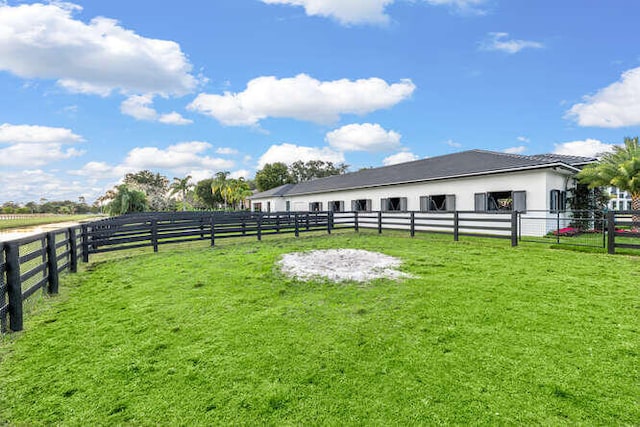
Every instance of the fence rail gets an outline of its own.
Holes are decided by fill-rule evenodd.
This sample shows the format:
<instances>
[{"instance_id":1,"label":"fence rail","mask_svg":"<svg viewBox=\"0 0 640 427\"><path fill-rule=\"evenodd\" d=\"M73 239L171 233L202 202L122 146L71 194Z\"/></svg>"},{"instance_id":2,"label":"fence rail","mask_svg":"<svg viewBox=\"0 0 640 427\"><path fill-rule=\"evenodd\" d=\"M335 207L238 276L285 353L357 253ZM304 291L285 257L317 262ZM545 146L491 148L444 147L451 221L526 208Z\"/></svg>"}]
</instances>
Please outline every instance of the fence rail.
<instances>
[{"instance_id":1,"label":"fence rail","mask_svg":"<svg viewBox=\"0 0 640 427\"><path fill-rule=\"evenodd\" d=\"M17 331L21 330L23 326L23 302L40 290L50 294L58 294L59 280L59 274L64 271L76 272L78 259L81 253L80 242L82 237L79 231L79 227L71 227L0 243L1 252L0 261L0 329L3 333L8 330Z\"/></svg>"},{"instance_id":2,"label":"fence rail","mask_svg":"<svg viewBox=\"0 0 640 427\"><path fill-rule=\"evenodd\" d=\"M56 295L59 285L59 272L77 272L78 259L88 262L91 254L151 246L156 253L161 245L176 243L208 240L213 247L218 239L252 237L261 240L263 236L291 233L297 236L306 232L321 231L329 233L339 229L370 229L382 234L384 230L408 231L412 237L419 232L449 234L456 242L462 235L510 239L512 247L518 245L519 240L530 240L523 232L527 221L544 221L545 236L551 226L551 235L559 239L562 225L557 216L553 218L555 226L548 224L550 214L537 217L530 212L525 216L519 213L492 213L457 211L436 213L414 212L331 212L235 213L198 212L134 214L100 220L73 227L0 243L0 331L20 331L23 326L23 302L38 291ZM607 212L606 221L596 222L596 215L580 217L581 226L576 222L570 223L585 230L591 227L602 232L597 238L606 240L609 253L615 253L616 248L640 249L640 212ZM545 243L555 243L546 238Z\"/></svg>"}]
</instances>

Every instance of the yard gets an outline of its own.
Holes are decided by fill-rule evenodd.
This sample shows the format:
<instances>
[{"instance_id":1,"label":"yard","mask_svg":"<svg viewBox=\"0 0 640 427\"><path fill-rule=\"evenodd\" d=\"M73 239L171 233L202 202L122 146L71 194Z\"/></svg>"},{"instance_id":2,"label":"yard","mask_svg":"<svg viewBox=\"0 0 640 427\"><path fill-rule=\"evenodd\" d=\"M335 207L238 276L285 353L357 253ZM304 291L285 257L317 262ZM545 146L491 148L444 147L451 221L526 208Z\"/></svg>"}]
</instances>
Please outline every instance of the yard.
<instances>
[{"instance_id":1,"label":"yard","mask_svg":"<svg viewBox=\"0 0 640 427\"><path fill-rule=\"evenodd\" d=\"M637 424L640 420L640 258L556 250L535 243L512 248L507 241L468 238L454 243L449 236L419 235L412 240L404 233L347 232L328 236L270 237L261 242L230 242L212 249L203 244L164 248L158 253L118 253L96 258L78 274L63 276L60 296L39 301L26 318L25 332L3 337L0 346L0 424L24 425L43 424L97 425L102 424L181 425L392 424ZM381 252L403 259L402 270L416 277L396 282L382 278L366 284L351 282L336 284L321 280L304 282L283 276L274 264L284 253L330 248L354 248Z\"/></svg>"}]
</instances>

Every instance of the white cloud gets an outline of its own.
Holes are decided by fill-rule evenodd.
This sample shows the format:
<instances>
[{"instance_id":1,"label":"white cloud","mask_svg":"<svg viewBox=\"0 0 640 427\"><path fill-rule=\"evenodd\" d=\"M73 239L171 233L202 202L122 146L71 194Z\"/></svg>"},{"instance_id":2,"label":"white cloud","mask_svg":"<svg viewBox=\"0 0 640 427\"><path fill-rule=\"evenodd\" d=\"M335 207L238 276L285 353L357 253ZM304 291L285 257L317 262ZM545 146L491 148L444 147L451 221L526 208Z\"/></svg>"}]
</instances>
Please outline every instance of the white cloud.
<instances>
[{"instance_id":1,"label":"white cloud","mask_svg":"<svg viewBox=\"0 0 640 427\"><path fill-rule=\"evenodd\" d=\"M84 141L82 137L74 133L69 129L56 127L52 127L33 125L13 125L5 123L0 126L0 143L43 144L59 143L58 144L79 142Z\"/></svg>"},{"instance_id":2,"label":"white cloud","mask_svg":"<svg viewBox=\"0 0 640 427\"><path fill-rule=\"evenodd\" d=\"M250 81L244 91L239 93L226 92L222 95L200 93L187 109L211 116L225 125L236 126L248 126L257 125L259 121L268 117L289 118L320 123L331 123L337 121L341 114L354 114L363 115L374 111L391 107L409 97L416 88L410 79L404 79L397 83L390 84L379 78L358 79L353 81L346 79L331 81L320 81L305 74L300 74L294 77L279 79L273 76L258 77Z\"/></svg>"},{"instance_id":3,"label":"white cloud","mask_svg":"<svg viewBox=\"0 0 640 427\"><path fill-rule=\"evenodd\" d=\"M61 176L60 174L48 172L40 169L22 169L24 170L7 171L0 174L0 200L11 200L18 202L37 201L43 197L49 200L76 200L80 196L86 197L88 201L94 200L98 196L105 190L101 187L88 185L82 180L70 179L66 176Z\"/></svg>"},{"instance_id":4,"label":"white cloud","mask_svg":"<svg viewBox=\"0 0 640 427\"><path fill-rule=\"evenodd\" d=\"M516 139L521 142L527 143L530 142L530 139L524 136L518 136Z\"/></svg>"},{"instance_id":5,"label":"white cloud","mask_svg":"<svg viewBox=\"0 0 640 427\"><path fill-rule=\"evenodd\" d=\"M0 70L5 70L23 78L55 79L63 87L74 92L94 94L105 96L116 90L128 93L150 93L168 95L181 95L192 92L198 85L198 79L191 74L192 67L179 45L172 41L146 38L120 26L117 21L102 17L93 18L88 24L73 18L74 13L81 10L80 6L59 1L46 4L36 3L11 6L0 1Z\"/></svg>"},{"instance_id":6,"label":"white cloud","mask_svg":"<svg viewBox=\"0 0 640 427\"><path fill-rule=\"evenodd\" d=\"M463 146L462 144L451 139L450 139L446 141L445 140L445 144L453 148L460 148Z\"/></svg>"},{"instance_id":7,"label":"white cloud","mask_svg":"<svg viewBox=\"0 0 640 427\"><path fill-rule=\"evenodd\" d=\"M205 142L195 141L176 144L163 149L155 147L138 147L131 150L124 161L122 166L138 169L166 169L175 172L184 172L191 168L198 167L216 169L214 170L228 169L234 167L234 162L226 159L215 158L201 154L211 148L211 144Z\"/></svg>"},{"instance_id":8,"label":"white cloud","mask_svg":"<svg viewBox=\"0 0 640 427\"><path fill-rule=\"evenodd\" d=\"M603 153L608 152L613 150L614 145L603 143L601 141L594 139L586 139L586 140L567 142L553 145L555 146L553 153L558 154L591 157L595 157Z\"/></svg>"},{"instance_id":9,"label":"white cloud","mask_svg":"<svg viewBox=\"0 0 640 427\"><path fill-rule=\"evenodd\" d=\"M153 95L149 94L145 95L133 95L131 96L121 103L120 109L122 113L128 115L137 119L137 120L156 121L167 124L178 125L184 125L193 123L192 121L183 117L178 112L173 112L165 114L159 114L155 109L151 107L153 104Z\"/></svg>"},{"instance_id":10,"label":"white cloud","mask_svg":"<svg viewBox=\"0 0 640 427\"><path fill-rule=\"evenodd\" d=\"M327 133L325 139L331 147L341 151L366 151L370 152L383 151L390 151L396 149L400 146L401 135L393 130L387 131L378 124L365 123L361 124L350 124Z\"/></svg>"},{"instance_id":11,"label":"white cloud","mask_svg":"<svg viewBox=\"0 0 640 427\"><path fill-rule=\"evenodd\" d=\"M383 165L387 166L402 163L418 160L419 158L418 156L410 152L406 151L403 151L387 157L383 159Z\"/></svg>"},{"instance_id":12,"label":"white cloud","mask_svg":"<svg viewBox=\"0 0 640 427\"><path fill-rule=\"evenodd\" d=\"M311 160L318 160L329 161L335 163L340 163L345 161L343 153L335 151L328 147L319 148L303 146L299 146L292 144L284 143L279 145L273 145L258 159L258 168L262 168L265 164L272 163L281 162L289 165L299 160L305 162Z\"/></svg>"},{"instance_id":13,"label":"white cloud","mask_svg":"<svg viewBox=\"0 0 640 427\"><path fill-rule=\"evenodd\" d=\"M56 143L42 143L38 144L22 143L17 143L4 148L0 149L0 166L9 167L30 166L28 167L39 166L61 160L81 156L85 152L74 148L63 149L62 144Z\"/></svg>"},{"instance_id":14,"label":"white cloud","mask_svg":"<svg viewBox=\"0 0 640 427\"><path fill-rule=\"evenodd\" d=\"M250 171L246 169L239 169L241 170L236 170L231 172L230 175L231 178L235 178L235 179L239 178L243 178L248 179L251 175L251 171Z\"/></svg>"},{"instance_id":15,"label":"white cloud","mask_svg":"<svg viewBox=\"0 0 640 427\"><path fill-rule=\"evenodd\" d=\"M272 4L278 4L304 7L306 15L311 16L317 16L333 18L343 25L362 24L373 24L386 25L391 19L385 12L386 7L394 3L397 0L262 0L263 3ZM477 8L487 0L423 0L424 3L435 6L450 6L459 11L466 12L482 12Z\"/></svg>"},{"instance_id":16,"label":"white cloud","mask_svg":"<svg viewBox=\"0 0 640 427\"><path fill-rule=\"evenodd\" d=\"M174 111L170 113L165 114L161 114L157 120L161 123L175 125L185 125L193 123L193 121L189 119L184 118L183 116L178 113Z\"/></svg>"},{"instance_id":17,"label":"white cloud","mask_svg":"<svg viewBox=\"0 0 640 427\"><path fill-rule=\"evenodd\" d=\"M581 126L591 126L611 128L640 125L640 67L623 72L620 80L600 90L594 95L584 97L584 102L573 105L565 117L574 119Z\"/></svg>"},{"instance_id":18,"label":"white cloud","mask_svg":"<svg viewBox=\"0 0 640 427\"><path fill-rule=\"evenodd\" d=\"M228 147L221 147L217 149L216 148L216 153L222 155L235 155L239 153L236 149Z\"/></svg>"},{"instance_id":19,"label":"white cloud","mask_svg":"<svg viewBox=\"0 0 640 427\"><path fill-rule=\"evenodd\" d=\"M520 154L526 151L527 149L527 147L523 145L520 146L510 147L503 150L504 153L515 154Z\"/></svg>"},{"instance_id":20,"label":"white cloud","mask_svg":"<svg viewBox=\"0 0 640 427\"><path fill-rule=\"evenodd\" d=\"M198 141L177 143L164 149L156 147L136 147L129 151L125 159L119 164L114 166L106 163L93 161L86 164L79 170L70 171L69 174L90 177L95 180L99 180L120 178L127 173L147 169L168 171L175 174L186 175L192 171L205 170L209 177L214 175L215 171L231 169L236 163L230 160L206 156L205 152L212 148L210 143Z\"/></svg>"},{"instance_id":21,"label":"white cloud","mask_svg":"<svg viewBox=\"0 0 640 427\"><path fill-rule=\"evenodd\" d=\"M480 48L483 50L494 51L501 51L510 54L514 54L526 48L530 48L539 49L545 47L542 43L533 41L510 39L508 39L509 34L504 32L493 32L488 34L487 39L480 44Z\"/></svg>"}]
</instances>

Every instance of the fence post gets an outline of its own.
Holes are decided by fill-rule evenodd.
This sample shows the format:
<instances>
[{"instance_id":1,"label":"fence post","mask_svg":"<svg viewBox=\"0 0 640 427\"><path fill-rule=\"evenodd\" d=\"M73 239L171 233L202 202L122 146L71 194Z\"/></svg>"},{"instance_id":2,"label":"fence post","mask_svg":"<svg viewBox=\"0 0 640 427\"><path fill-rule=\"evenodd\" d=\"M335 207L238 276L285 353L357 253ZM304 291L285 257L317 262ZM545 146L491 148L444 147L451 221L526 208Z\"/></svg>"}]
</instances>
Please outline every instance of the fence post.
<instances>
[{"instance_id":1,"label":"fence post","mask_svg":"<svg viewBox=\"0 0 640 427\"><path fill-rule=\"evenodd\" d=\"M278 213L276 213L276 233L279 234L280 232L281 225L280 224L280 214Z\"/></svg>"},{"instance_id":2,"label":"fence post","mask_svg":"<svg viewBox=\"0 0 640 427\"><path fill-rule=\"evenodd\" d=\"M46 244L48 281L47 292L50 294L57 294L59 287L59 282L56 245L55 232L48 232L46 235Z\"/></svg>"},{"instance_id":3,"label":"fence post","mask_svg":"<svg viewBox=\"0 0 640 427\"><path fill-rule=\"evenodd\" d=\"M615 254L615 211L607 211L607 222L608 252L610 254Z\"/></svg>"},{"instance_id":4,"label":"fence post","mask_svg":"<svg viewBox=\"0 0 640 427\"><path fill-rule=\"evenodd\" d=\"M10 241L5 247L5 255L8 299L9 325L9 329L15 332L23 329L23 313L22 294L20 278L19 245Z\"/></svg>"},{"instance_id":5,"label":"fence post","mask_svg":"<svg viewBox=\"0 0 640 427\"><path fill-rule=\"evenodd\" d=\"M310 217L311 213L307 212L305 215L305 223L306 231L309 231L310 229Z\"/></svg>"},{"instance_id":6,"label":"fence post","mask_svg":"<svg viewBox=\"0 0 640 427\"><path fill-rule=\"evenodd\" d=\"M260 214L257 218L257 240L260 241L261 241L262 237L262 217Z\"/></svg>"},{"instance_id":7,"label":"fence post","mask_svg":"<svg viewBox=\"0 0 640 427\"><path fill-rule=\"evenodd\" d=\"M410 233L411 237L414 237L415 235L415 212L412 211L410 214Z\"/></svg>"},{"instance_id":8,"label":"fence post","mask_svg":"<svg viewBox=\"0 0 640 427\"><path fill-rule=\"evenodd\" d=\"M454 241L459 241L459 213L458 211L454 211L453 224L453 233Z\"/></svg>"},{"instance_id":9,"label":"fence post","mask_svg":"<svg viewBox=\"0 0 640 427\"><path fill-rule=\"evenodd\" d=\"M327 233L331 235L332 225L333 211L328 211L327 214Z\"/></svg>"},{"instance_id":10,"label":"fence post","mask_svg":"<svg viewBox=\"0 0 640 427\"><path fill-rule=\"evenodd\" d=\"M241 221L242 235L245 236L246 234L246 221L244 217L242 217Z\"/></svg>"},{"instance_id":11,"label":"fence post","mask_svg":"<svg viewBox=\"0 0 640 427\"><path fill-rule=\"evenodd\" d=\"M70 258L69 261L70 262L69 267L70 272L74 273L77 272L77 243L76 239L75 228L72 227L68 229Z\"/></svg>"},{"instance_id":12,"label":"fence post","mask_svg":"<svg viewBox=\"0 0 640 427\"><path fill-rule=\"evenodd\" d=\"M359 211L355 211L354 214L354 226L355 232L359 232L358 212Z\"/></svg>"},{"instance_id":13,"label":"fence post","mask_svg":"<svg viewBox=\"0 0 640 427\"><path fill-rule=\"evenodd\" d=\"M378 211L378 234L381 234L382 232L382 211Z\"/></svg>"},{"instance_id":14,"label":"fence post","mask_svg":"<svg viewBox=\"0 0 640 427\"><path fill-rule=\"evenodd\" d=\"M295 237L299 237L299 227L298 214L296 213L294 213L294 217L295 231Z\"/></svg>"},{"instance_id":15,"label":"fence post","mask_svg":"<svg viewBox=\"0 0 640 427\"><path fill-rule=\"evenodd\" d=\"M151 223L151 238L154 252L158 252L158 246L157 225L157 220L152 218Z\"/></svg>"},{"instance_id":16,"label":"fence post","mask_svg":"<svg viewBox=\"0 0 640 427\"><path fill-rule=\"evenodd\" d=\"M82 239L82 254L83 262L85 263L89 262L89 254L88 233L88 226L83 224L81 227L82 233L81 235Z\"/></svg>"},{"instance_id":17,"label":"fence post","mask_svg":"<svg viewBox=\"0 0 640 427\"><path fill-rule=\"evenodd\" d=\"M513 211L511 215L511 246L514 247L518 245L518 213L517 211Z\"/></svg>"},{"instance_id":18,"label":"fence post","mask_svg":"<svg viewBox=\"0 0 640 427\"><path fill-rule=\"evenodd\" d=\"M215 246L215 216L212 212L210 220L210 243L212 247Z\"/></svg>"},{"instance_id":19,"label":"fence post","mask_svg":"<svg viewBox=\"0 0 640 427\"><path fill-rule=\"evenodd\" d=\"M560 242L560 231L559 233L560 227L560 213L558 210L557 214L556 223L556 243L559 244Z\"/></svg>"}]
</instances>

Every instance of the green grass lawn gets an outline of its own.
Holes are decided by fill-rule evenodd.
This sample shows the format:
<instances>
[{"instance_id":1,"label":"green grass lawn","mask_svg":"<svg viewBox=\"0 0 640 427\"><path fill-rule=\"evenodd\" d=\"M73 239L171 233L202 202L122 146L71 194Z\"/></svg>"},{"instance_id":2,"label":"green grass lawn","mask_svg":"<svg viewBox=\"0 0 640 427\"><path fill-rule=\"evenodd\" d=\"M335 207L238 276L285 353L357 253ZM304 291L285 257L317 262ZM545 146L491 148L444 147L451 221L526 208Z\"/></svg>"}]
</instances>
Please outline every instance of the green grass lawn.
<instances>
[{"instance_id":1,"label":"green grass lawn","mask_svg":"<svg viewBox=\"0 0 640 427\"><path fill-rule=\"evenodd\" d=\"M348 232L327 236L278 238L227 244L212 249L202 245L161 248L161 252L95 258L80 274L63 276L60 297L48 298L27 315L25 332L4 337L0 347L0 424L127 425L298 425L533 424L556 425L637 425L640 421L640 264L639 258L557 250L534 244L511 248L508 241L467 238L454 243L449 236L359 233ZM418 277L398 282L379 280L366 284L350 283L302 282L281 276L274 264L283 253L325 248L358 248L382 252L405 260L402 269Z\"/></svg>"},{"instance_id":2,"label":"green grass lawn","mask_svg":"<svg viewBox=\"0 0 640 427\"><path fill-rule=\"evenodd\" d=\"M71 221L78 221L91 218L95 218L97 216L93 215L61 215L39 216L35 216L30 218L12 219L0 219L0 230L11 230L11 229L27 227Z\"/></svg>"}]
</instances>

